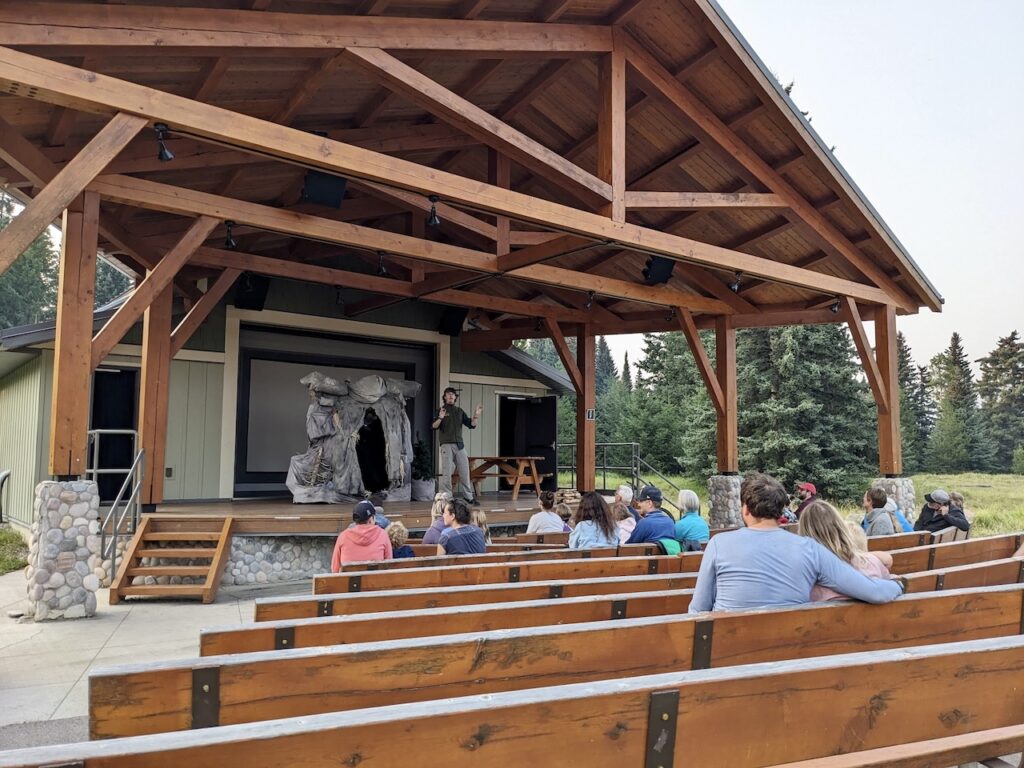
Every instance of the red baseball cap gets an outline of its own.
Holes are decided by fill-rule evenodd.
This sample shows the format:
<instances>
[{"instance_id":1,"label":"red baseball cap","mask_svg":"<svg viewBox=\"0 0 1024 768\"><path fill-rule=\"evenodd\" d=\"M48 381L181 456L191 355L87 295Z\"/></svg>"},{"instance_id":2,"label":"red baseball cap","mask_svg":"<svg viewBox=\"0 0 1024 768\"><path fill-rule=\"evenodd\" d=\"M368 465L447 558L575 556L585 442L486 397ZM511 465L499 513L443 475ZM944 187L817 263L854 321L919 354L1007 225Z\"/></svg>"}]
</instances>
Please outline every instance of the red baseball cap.
<instances>
[{"instance_id":1,"label":"red baseball cap","mask_svg":"<svg viewBox=\"0 0 1024 768\"><path fill-rule=\"evenodd\" d=\"M816 495L816 487L814 484L807 482L799 483L795 486L799 489L808 491L812 494Z\"/></svg>"}]
</instances>

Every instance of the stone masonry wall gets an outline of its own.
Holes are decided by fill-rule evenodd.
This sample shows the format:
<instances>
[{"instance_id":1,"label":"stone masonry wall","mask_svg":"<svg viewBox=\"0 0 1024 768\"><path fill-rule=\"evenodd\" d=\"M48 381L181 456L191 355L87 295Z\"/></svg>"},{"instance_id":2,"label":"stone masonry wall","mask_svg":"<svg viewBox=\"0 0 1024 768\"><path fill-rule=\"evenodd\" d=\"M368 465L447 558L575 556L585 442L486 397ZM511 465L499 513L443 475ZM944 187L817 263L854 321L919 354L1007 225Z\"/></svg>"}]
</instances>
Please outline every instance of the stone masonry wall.
<instances>
[{"instance_id":1,"label":"stone masonry wall","mask_svg":"<svg viewBox=\"0 0 1024 768\"><path fill-rule=\"evenodd\" d=\"M44 481L35 488L34 519L31 530L29 564L26 570L28 603L26 613L37 621L65 618L80 618L94 615L97 607L96 594L104 574L100 566L99 505L98 489L96 483L81 481L64 482Z\"/></svg>"},{"instance_id":2,"label":"stone masonry wall","mask_svg":"<svg viewBox=\"0 0 1024 768\"><path fill-rule=\"evenodd\" d=\"M888 495L895 499L900 509L909 520L914 521L919 511L916 499L916 494L913 481L910 477L900 477L896 478L876 478L872 483L872 487L879 487L885 490Z\"/></svg>"},{"instance_id":3,"label":"stone masonry wall","mask_svg":"<svg viewBox=\"0 0 1024 768\"><path fill-rule=\"evenodd\" d=\"M709 504L709 524L712 528L744 525L741 512L740 491L742 477L738 475L720 475L709 477L708 482Z\"/></svg>"}]
</instances>

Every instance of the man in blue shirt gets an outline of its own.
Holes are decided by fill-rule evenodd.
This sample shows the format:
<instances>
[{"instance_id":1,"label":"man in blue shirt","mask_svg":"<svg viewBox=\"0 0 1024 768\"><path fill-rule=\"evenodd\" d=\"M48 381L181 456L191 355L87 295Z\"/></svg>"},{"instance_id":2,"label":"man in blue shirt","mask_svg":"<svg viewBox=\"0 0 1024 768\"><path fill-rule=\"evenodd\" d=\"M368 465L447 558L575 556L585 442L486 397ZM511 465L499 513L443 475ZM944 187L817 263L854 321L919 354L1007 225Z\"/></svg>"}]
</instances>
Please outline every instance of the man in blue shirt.
<instances>
[{"instance_id":1,"label":"man in blue shirt","mask_svg":"<svg viewBox=\"0 0 1024 768\"><path fill-rule=\"evenodd\" d=\"M626 543L628 544L654 542L663 539L675 540L675 521L661 509L663 499L662 492L654 486L644 486L637 497L637 502L641 519L634 529Z\"/></svg>"},{"instance_id":2,"label":"man in blue shirt","mask_svg":"<svg viewBox=\"0 0 1024 768\"><path fill-rule=\"evenodd\" d=\"M894 580L868 578L813 539L793 534L779 527L778 518L788 502L786 491L777 480L764 474L754 473L745 478L741 487L742 516L746 527L711 538L704 552L689 612L745 610L764 607L800 605L809 602L812 587L819 584L849 597L877 604L890 602L903 593L902 583Z\"/></svg>"}]
</instances>

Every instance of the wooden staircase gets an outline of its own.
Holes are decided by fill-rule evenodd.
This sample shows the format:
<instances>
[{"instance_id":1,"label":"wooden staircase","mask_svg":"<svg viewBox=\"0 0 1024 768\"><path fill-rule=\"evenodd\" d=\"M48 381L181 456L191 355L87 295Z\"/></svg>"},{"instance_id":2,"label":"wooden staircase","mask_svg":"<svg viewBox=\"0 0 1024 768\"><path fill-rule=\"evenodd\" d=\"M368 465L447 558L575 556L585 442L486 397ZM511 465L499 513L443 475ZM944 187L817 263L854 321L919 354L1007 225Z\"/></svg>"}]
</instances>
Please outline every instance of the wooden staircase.
<instances>
[{"instance_id":1,"label":"wooden staircase","mask_svg":"<svg viewBox=\"0 0 1024 768\"><path fill-rule=\"evenodd\" d=\"M200 597L203 603L210 603L214 601L231 542L233 517L216 520L207 519L184 526L143 516L134 537L125 550L110 589L109 602L115 604L127 597L174 598ZM195 583L183 584L133 584L136 577L191 577ZM184 561L180 564L141 565L144 558Z\"/></svg>"}]
</instances>

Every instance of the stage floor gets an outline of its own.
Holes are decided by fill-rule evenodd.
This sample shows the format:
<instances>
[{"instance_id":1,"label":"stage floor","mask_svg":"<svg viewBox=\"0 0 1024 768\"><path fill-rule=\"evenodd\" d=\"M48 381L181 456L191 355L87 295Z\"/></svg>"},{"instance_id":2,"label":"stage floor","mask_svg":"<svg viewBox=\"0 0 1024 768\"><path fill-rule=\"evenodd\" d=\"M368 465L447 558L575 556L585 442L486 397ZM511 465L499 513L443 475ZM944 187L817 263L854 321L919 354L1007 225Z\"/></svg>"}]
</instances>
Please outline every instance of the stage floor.
<instances>
[{"instance_id":1,"label":"stage floor","mask_svg":"<svg viewBox=\"0 0 1024 768\"><path fill-rule=\"evenodd\" d=\"M229 516L235 520L233 529L236 534L311 535L335 535L350 523L352 504L293 504L290 498L259 498L204 502L171 502L160 504L149 516L161 521L163 530L172 523L181 530L200 530L213 525ZM521 494L519 500L512 500L510 493L482 494L480 508L486 513L488 526L525 525L540 505L532 494ZM432 502L392 502L383 504L385 514L389 519L402 521L411 532L423 531L431 525L430 511Z\"/></svg>"}]
</instances>

